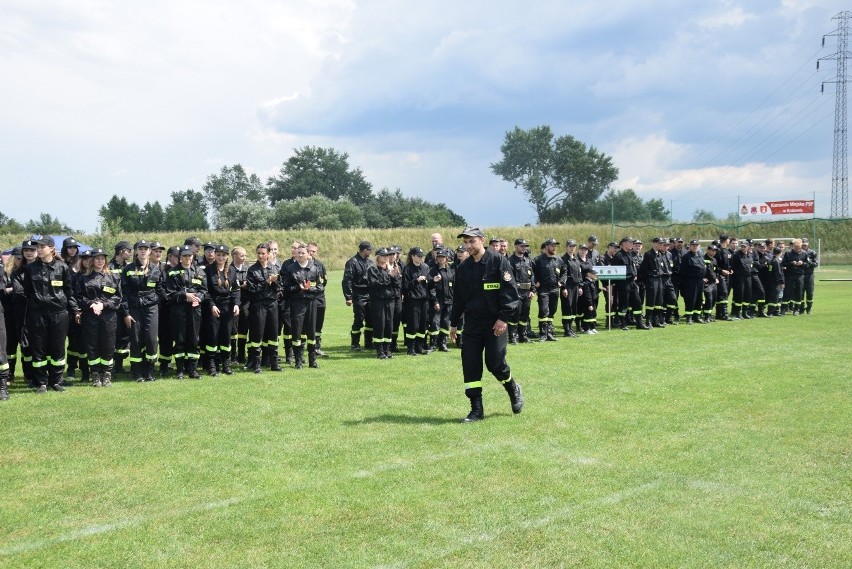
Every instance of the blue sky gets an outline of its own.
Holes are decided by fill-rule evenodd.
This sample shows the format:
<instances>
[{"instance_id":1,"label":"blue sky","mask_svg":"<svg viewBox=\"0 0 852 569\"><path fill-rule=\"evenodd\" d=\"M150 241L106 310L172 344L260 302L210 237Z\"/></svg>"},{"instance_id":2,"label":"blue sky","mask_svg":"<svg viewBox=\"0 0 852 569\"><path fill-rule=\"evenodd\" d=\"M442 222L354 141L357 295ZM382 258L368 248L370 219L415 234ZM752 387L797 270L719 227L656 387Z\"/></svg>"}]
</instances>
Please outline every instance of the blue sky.
<instances>
[{"instance_id":1,"label":"blue sky","mask_svg":"<svg viewBox=\"0 0 852 569\"><path fill-rule=\"evenodd\" d=\"M698 207L725 215L742 202L816 197L818 215L829 215L834 98L833 84L820 95L820 82L834 78L833 62L814 63L836 50L832 37L821 50L821 37L837 27L832 17L845 8L840 1L551 1L438 1L427 2L316 0L168 2L39 1L4 0L0 7L0 70L5 81L0 93L0 212L23 222L47 210L75 228L95 231L98 207L116 193L138 203L157 200L166 205L173 190L200 189L209 175L237 162L264 179L276 173L295 148L314 144L347 152L376 190L386 187L447 204L471 223L487 226L535 223L535 212L517 189L490 173L506 130L549 124L557 134L569 134L611 155L621 174L616 189L633 188L645 199L662 198L677 219L689 219Z\"/></svg>"}]
</instances>

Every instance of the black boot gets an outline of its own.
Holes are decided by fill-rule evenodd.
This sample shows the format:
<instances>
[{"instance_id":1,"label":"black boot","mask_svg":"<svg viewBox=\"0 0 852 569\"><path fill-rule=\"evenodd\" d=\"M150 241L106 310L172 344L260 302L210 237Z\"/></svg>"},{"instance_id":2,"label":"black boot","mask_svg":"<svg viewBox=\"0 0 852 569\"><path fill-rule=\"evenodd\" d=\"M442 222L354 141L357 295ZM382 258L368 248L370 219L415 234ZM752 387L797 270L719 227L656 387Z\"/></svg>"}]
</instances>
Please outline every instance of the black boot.
<instances>
[{"instance_id":1,"label":"black boot","mask_svg":"<svg viewBox=\"0 0 852 569\"><path fill-rule=\"evenodd\" d=\"M421 340L426 354L430 354L434 352L436 348L436 334L428 333L429 337L428 342L425 338Z\"/></svg>"},{"instance_id":2,"label":"black boot","mask_svg":"<svg viewBox=\"0 0 852 569\"><path fill-rule=\"evenodd\" d=\"M351 332L351 343L350 350L356 352L361 351L360 342L361 332Z\"/></svg>"},{"instance_id":3,"label":"black boot","mask_svg":"<svg viewBox=\"0 0 852 569\"><path fill-rule=\"evenodd\" d=\"M411 339L407 339L407 355L411 356L415 356L419 354L417 353L416 348L416 340L413 338L409 338Z\"/></svg>"},{"instance_id":4,"label":"black boot","mask_svg":"<svg viewBox=\"0 0 852 569\"><path fill-rule=\"evenodd\" d=\"M233 372L230 367L231 359L230 354L221 354L221 370L223 374L229 376L233 374Z\"/></svg>"},{"instance_id":5,"label":"black boot","mask_svg":"<svg viewBox=\"0 0 852 569\"><path fill-rule=\"evenodd\" d=\"M524 404L524 400L522 394L521 385L513 379L511 379L503 385L509 396L512 410L515 415L522 411Z\"/></svg>"},{"instance_id":6,"label":"black boot","mask_svg":"<svg viewBox=\"0 0 852 569\"><path fill-rule=\"evenodd\" d=\"M270 371L277 372L281 371L281 368L279 364L279 356L277 351L277 347L271 347L268 354L269 362L269 367Z\"/></svg>"},{"instance_id":7,"label":"black boot","mask_svg":"<svg viewBox=\"0 0 852 569\"><path fill-rule=\"evenodd\" d=\"M390 351L393 353L397 353L399 349L398 346L398 334L392 334L391 336Z\"/></svg>"},{"instance_id":8,"label":"black boot","mask_svg":"<svg viewBox=\"0 0 852 569\"><path fill-rule=\"evenodd\" d=\"M303 346L294 346L293 350L294 352L294 369L303 369Z\"/></svg>"},{"instance_id":9,"label":"black boot","mask_svg":"<svg viewBox=\"0 0 852 569\"><path fill-rule=\"evenodd\" d=\"M574 338L576 334L573 328L573 323L570 319L567 322L567 327L566 336Z\"/></svg>"},{"instance_id":10,"label":"black boot","mask_svg":"<svg viewBox=\"0 0 852 569\"><path fill-rule=\"evenodd\" d=\"M114 358L114 366L110 376L116 376L125 372L123 365L124 361L124 355L116 355Z\"/></svg>"},{"instance_id":11,"label":"black boot","mask_svg":"<svg viewBox=\"0 0 852 569\"><path fill-rule=\"evenodd\" d=\"M372 349L373 345L372 337L372 333L371 329L370 331L365 330L364 333L364 338L365 346L364 344L365 349Z\"/></svg>"},{"instance_id":12,"label":"black boot","mask_svg":"<svg viewBox=\"0 0 852 569\"><path fill-rule=\"evenodd\" d=\"M517 325L508 325L507 328L508 340L510 345L517 345L518 341ZM440 337L439 339L439 347L440 345ZM440 350L443 351L445 350Z\"/></svg>"},{"instance_id":13,"label":"black boot","mask_svg":"<svg viewBox=\"0 0 852 569\"><path fill-rule=\"evenodd\" d=\"M381 342L374 342L376 351L376 355L377 359L386 359L387 357L385 353L385 344Z\"/></svg>"},{"instance_id":14,"label":"black boot","mask_svg":"<svg viewBox=\"0 0 852 569\"><path fill-rule=\"evenodd\" d=\"M440 332L438 338L438 350L442 352L448 352L449 350L447 343L447 337L445 332Z\"/></svg>"},{"instance_id":15,"label":"black boot","mask_svg":"<svg viewBox=\"0 0 852 569\"><path fill-rule=\"evenodd\" d=\"M155 364L153 360L147 360L143 360L144 370L144 377L146 382L156 381L156 377L154 371Z\"/></svg>"},{"instance_id":16,"label":"black boot","mask_svg":"<svg viewBox=\"0 0 852 569\"><path fill-rule=\"evenodd\" d=\"M237 343L237 353L236 358L238 363L245 364L246 362L246 348L247 338L238 338Z\"/></svg>"},{"instance_id":17,"label":"black boot","mask_svg":"<svg viewBox=\"0 0 852 569\"><path fill-rule=\"evenodd\" d=\"M216 365L216 358L219 354L208 354L206 357L206 365L205 370L207 374L212 377L218 376L218 373Z\"/></svg>"},{"instance_id":18,"label":"black boot","mask_svg":"<svg viewBox=\"0 0 852 569\"><path fill-rule=\"evenodd\" d=\"M517 334L519 343L528 343L529 339L527 333L526 326L522 325L518 326Z\"/></svg>"},{"instance_id":19,"label":"black boot","mask_svg":"<svg viewBox=\"0 0 852 569\"><path fill-rule=\"evenodd\" d=\"M426 342L425 338L419 338L419 337L415 339L415 350L418 355L427 355L430 353L426 347Z\"/></svg>"},{"instance_id":20,"label":"black boot","mask_svg":"<svg viewBox=\"0 0 852 569\"><path fill-rule=\"evenodd\" d=\"M185 366L185 358L179 358L175 357L176 375L176 379L180 380L184 379L186 367Z\"/></svg>"},{"instance_id":21,"label":"black boot","mask_svg":"<svg viewBox=\"0 0 852 569\"><path fill-rule=\"evenodd\" d=\"M548 330L546 322L539 324L539 338L540 342L545 342L547 339L547 330Z\"/></svg>"},{"instance_id":22,"label":"black boot","mask_svg":"<svg viewBox=\"0 0 852 569\"><path fill-rule=\"evenodd\" d=\"M284 340L285 354L285 365L291 365L294 361L294 357L292 340Z\"/></svg>"},{"instance_id":23,"label":"black boot","mask_svg":"<svg viewBox=\"0 0 852 569\"><path fill-rule=\"evenodd\" d=\"M201 376L198 372L198 364L199 360L194 358L187 358L185 362L186 370L186 374L189 378L194 379L200 379Z\"/></svg>"},{"instance_id":24,"label":"black boot","mask_svg":"<svg viewBox=\"0 0 852 569\"><path fill-rule=\"evenodd\" d=\"M471 411L469 413L462 421L464 423L468 423L484 420L484 413L481 394L470 398Z\"/></svg>"},{"instance_id":25,"label":"black boot","mask_svg":"<svg viewBox=\"0 0 852 569\"><path fill-rule=\"evenodd\" d=\"M616 327L617 327L621 330L626 331L629 329L626 315L621 315L616 317Z\"/></svg>"},{"instance_id":26,"label":"black boot","mask_svg":"<svg viewBox=\"0 0 852 569\"><path fill-rule=\"evenodd\" d=\"M385 342L383 347L385 355L387 359L392 359L393 357L393 352L396 350L393 350L391 344L387 342Z\"/></svg>"},{"instance_id":27,"label":"black boot","mask_svg":"<svg viewBox=\"0 0 852 569\"><path fill-rule=\"evenodd\" d=\"M322 351L321 346L322 342L321 341L321 337L318 335L316 335L315 338L316 353L318 357L327 357L326 353Z\"/></svg>"},{"instance_id":28,"label":"black boot","mask_svg":"<svg viewBox=\"0 0 852 569\"><path fill-rule=\"evenodd\" d=\"M310 368L319 368L317 361L317 354L314 345L308 345L308 362Z\"/></svg>"},{"instance_id":29,"label":"black boot","mask_svg":"<svg viewBox=\"0 0 852 569\"><path fill-rule=\"evenodd\" d=\"M167 361L161 361L160 364L159 373L161 378L164 378L168 376L169 368L169 362Z\"/></svg>"},{"instance_id":30,"label":"black boot","mask_svg":"<svg viewBox=\"0 0 852 569\"><path fill-rule=\"evenodd\" d=\"M650 328L644 321L644 319L641 313L637 315L635 315L635 321L636 329L641 330L650 330Z\"/></svg>"},{"instance_id":31,"label":"black boot","mask_svg":"<svg viewBox=\"0 0 852 569\"><path fill-rule=\"evenodd\" d=\"M261 356L261 350L258 348L249 348L248 356L248 360L246 368L256 374L262 373Z\"/></svg>"},{"instance_id":32,"label":"black boot","mask_svg":"<svg viewBox=\"0 0 852 569\"><path fill-rule=\"evenodd\" d=\"M557 341L554 332L554 328L552 322L546 322L546 341L550 341L554 342Z\"/></svg>"}]
</instances>

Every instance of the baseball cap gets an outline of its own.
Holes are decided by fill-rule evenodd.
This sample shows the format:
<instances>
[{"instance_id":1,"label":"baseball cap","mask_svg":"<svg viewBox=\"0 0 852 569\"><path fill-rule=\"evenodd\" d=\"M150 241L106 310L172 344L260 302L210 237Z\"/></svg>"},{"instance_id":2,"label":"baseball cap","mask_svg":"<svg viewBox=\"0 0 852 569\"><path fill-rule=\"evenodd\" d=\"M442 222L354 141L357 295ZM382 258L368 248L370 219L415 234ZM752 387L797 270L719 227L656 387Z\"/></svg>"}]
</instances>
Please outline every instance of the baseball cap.
<instances>
[{"instance_id":1,"label":"baseball cap","mask_svg":"<svg viewBox=\"0 0 852 569\"><path fill-rule=\"evenodd\" d=\"M151 244L146 240L142 239L137 241L134 245L134 249L139 249L137 248L144 247L151 248Z\"/></svg>"},{"instance_id":2,"label":"baseball cap","mask_svg":"<svg viewBox=\"0 0 852 569\"><path fill-rule=\"evenodd\" d=\"M389 256L393 254L390 248L386 247L381 248L376 251L376 256Z\"/></svg>"},{"instance_id":3,"label":"baseball cap","mask_svg":"<svg viewBox=\"0 0 852 569\"><path fill-rule=\"evenodd\" d=\"M180 248L179 255L182 256L190 256L194 255L194 252L191 244L186 244L181 247Z\"/></svg>"},{"instance_id":4,"label":"baseball cap","mask_svg":"<svg viewBox=\"0 0 852 569\"><path fill-rule=\"evenodd\" d=\"M55 246L55 242L51 236L47 235L48 236L42 236L41 238L37 239L34 241L36 245Z\"/></svg>"},{"instance_id":5,"label":"baseball cap","mask_svg":"<svg viewBox=\"0 0 852 569\"><path fill-rule=\"evenodd\" d=\"M115 252L118 253L122 251L123 250L131 250L131 247L128 241L121 240L114 247Z\"/></svg>"},{"instance_id":6,"label":"baseball cap","mask_svg":"<svg viewBox=\"0 0 852 569\"><path fill-rule=\"evenodd\" d=\"M522 238L518 238L514 240L514 245L519 245L528 246L528 242L524 239Z\"/></svg>"},{"instance_id":7,"label":"baseball cap","mask_svg":"<svg viewBox=\"0 0 852 569\"><path fill-rule=\"evenodd\" d=\"M63 248L74 247L79 247L78 243L74 237L68 237L63 240L63 244L62 246Z\"/></svg>"},{"instance_id":8,"label":"baseball cap","mask_svg":"<svg viewBox=\"0 0 852 569\"><path fill-rule=\"evenodd\" d=\"M574 240L570 239L566 241L566 246L576 246L577 244L578 243Z\"/></svg>"},{"instance_id":9,"label":"baseball cap","mask_svg":"<svg viewBox=\"0 0 852 569\"><path fill-rule=\"evenodd\" d=\"M28 249L36 250L36 244L37 244L35 240L29 239L31 240L24 240L22 243L21 247L22 251Z\"/></svg>"},{"instance_id":10,"label":"baseball cap","mask_svg":"<svg viewBox=\"0 0 852 569\"><path fill-rule=\"evenodd\" d=\"M97 247L93 248L89 251L89 256L93 257L102 256L106 257L106 253L102 248Z\"/></svg>"},{"instance_id":11,"label":"baseball cap","mask_svg":"<svg viewBox=\"0 0 852 569\"><path fill-rule=\"evenodd\" d=\"M700 244L699 240L695 239L691 239L693 240L690 240L689 245L698 245Z\"/></svg>"},{"instance_id":12,"label":"baseball cap","mask_svg":"<svg viewBox=\"0 0 852 569\"><path fill-rule=\"evenodd\" d=\"M549 245L558 245L561 243L557 241L556 242L555 238L549 238L541 244L542 248Z\"/></svg>"},{"instance_id":13,"label":"baseball cap","mask_svg":"<svg viewBox=\"0 0 852 569\"><path fill-rule=\"evenodd\" d=\"M423 250L419 247L411 247L408 254L411 256L420 256L420 257L424 256L424 254Z\"/></svg>"},{"instance_id":14,"label":"baseball cap","mask_svg":"<svg viewBox=\"0 0 852 569\"><path fill-rule=\"evenodd\" d=\"M594 235L590 235L587 240L587 242L595 243L599 243L599 242L598 238Z\"/></svg>"},{"instance_id":15,"label":"baseball cap","mask_svg":"<svg viewBox=\"0 0 852 569\"><path fill-rule=\"evenodd\" d=\"M228 254L230 250L228 246L223 244L220 244L216 246L215 251L218 252L224 253Z\"/></svg>"},{"instance_id":16,"label":"baseball cap","mask_svg":"<svg viewBox=\"0 0 852 569\"><path fill-rule=\"evenodd\" d=\"M484 234L482 230L478 227L469 226L464 228L462 232L457 235L457 238L472 237L479 237L484 238Z\"/></svg>"}]
</instances>

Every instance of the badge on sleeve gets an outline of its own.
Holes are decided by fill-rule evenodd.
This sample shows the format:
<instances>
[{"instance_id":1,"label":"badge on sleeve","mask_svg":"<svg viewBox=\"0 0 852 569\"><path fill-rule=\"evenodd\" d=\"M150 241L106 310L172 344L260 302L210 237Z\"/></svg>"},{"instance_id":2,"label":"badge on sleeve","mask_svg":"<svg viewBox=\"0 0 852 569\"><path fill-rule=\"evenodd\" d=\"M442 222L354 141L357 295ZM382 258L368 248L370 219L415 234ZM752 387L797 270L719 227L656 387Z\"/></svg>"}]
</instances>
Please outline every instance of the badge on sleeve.
<instances>
[{"instance_id":1,"label":"badge on sleeve","mask_svg":"<svg viewBox=\"0 0 852 569\"><path fill-rule=\"evenodd\" d=\"M509 271L505 271L503 275L503 280L507 282L510 282L512 279L512 275Z\"/></svg>"}]
</instances>

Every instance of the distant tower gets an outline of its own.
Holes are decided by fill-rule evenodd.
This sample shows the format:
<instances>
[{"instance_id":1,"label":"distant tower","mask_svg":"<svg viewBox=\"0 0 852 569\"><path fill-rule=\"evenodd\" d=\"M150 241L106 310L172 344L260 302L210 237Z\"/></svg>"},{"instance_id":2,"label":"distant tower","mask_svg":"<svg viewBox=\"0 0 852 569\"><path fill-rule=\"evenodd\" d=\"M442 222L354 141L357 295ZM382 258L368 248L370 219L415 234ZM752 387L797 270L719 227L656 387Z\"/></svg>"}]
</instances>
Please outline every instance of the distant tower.
<instances>
[{"instance_id":1,"label":"distant tower","mask_svg":"<svg viewBox=\"0 0 852 569\"><path fill-rule=\"evenodd\" d=\"M833 155L831 209L830 218L843 218L848 217L848 166L847 159L847 92L846 83L848 50L849 20L852 16L852 12L842 11L831 19L839 21L835 31L824 36L822 42L825 46L825 37L832 36L837 36L837 49L835 53L820 60L836 60L836 74L833 80L823 82L822 87L823 92L825 83L836 83L835 117ZM817 61L817 69L819 69L819 61Z\"/></svg>"}]
</instances>

